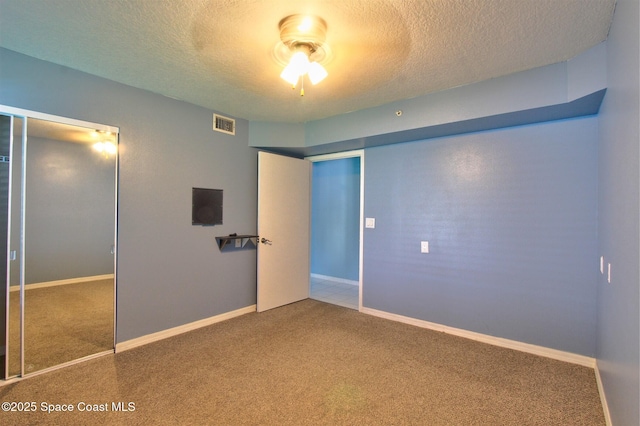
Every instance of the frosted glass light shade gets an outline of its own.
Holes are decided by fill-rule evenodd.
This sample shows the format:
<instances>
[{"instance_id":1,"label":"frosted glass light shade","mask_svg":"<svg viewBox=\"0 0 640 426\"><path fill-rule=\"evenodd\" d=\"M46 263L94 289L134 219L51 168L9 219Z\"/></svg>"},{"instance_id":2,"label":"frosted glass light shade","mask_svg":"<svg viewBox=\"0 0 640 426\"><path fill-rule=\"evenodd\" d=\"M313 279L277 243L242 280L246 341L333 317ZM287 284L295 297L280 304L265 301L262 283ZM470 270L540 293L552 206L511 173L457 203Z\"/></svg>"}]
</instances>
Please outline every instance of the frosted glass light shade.
<instances>
[{"instance_id":1,"label":"frosted glass light shade","mask_svg":"<svg viewBox=\"0 0 640 426\"><path fill-rule=\"evenodd\" d=\"M293 85L297 84L298 77L306 74L309 68L309 63L308 56L304 52L298 51L291 58L289 64L285 68L281 74L281 78Z\"/></svg>"},{"instance_id":2,"label":"frosted glass light shade","mask_svg":"<svg viewBox=\"0 0 640 426\"><path fill-rule=\"evenodd\" d=\"M292 68L291 64L290 64L285 67L280 75L280 77L286 81L294 87L297 83L299 76L297 72L293 66Z\"/></svg>"},{"instance_id":3,"label":"frosted glass light shade","mask_svg":"<svg viewBox=\"0 0 640 426\"><path fill-rule=\"evenodd\" d=\"M298 80L306 74L308 74L311 81L314 85L326 78L328 74L324 67L317 62L310 63L309 60L308 54L302 51L297 51L291 58L289 64L284 69L280 75L280 77L289 83L293 86L296 86Z\"/></svg>"},{"instance_id":4,"label":"frosted glass light shade","mask_svg":"<svg viewBox=\"0 0 640 426\"><path fill-rule=\"evenodd\" d=\"M308 70L308 74L311 81L314 85L326 78L328 74L326 70L318 62L313 62L309 64Z\"/></svg>"}]
</instances>

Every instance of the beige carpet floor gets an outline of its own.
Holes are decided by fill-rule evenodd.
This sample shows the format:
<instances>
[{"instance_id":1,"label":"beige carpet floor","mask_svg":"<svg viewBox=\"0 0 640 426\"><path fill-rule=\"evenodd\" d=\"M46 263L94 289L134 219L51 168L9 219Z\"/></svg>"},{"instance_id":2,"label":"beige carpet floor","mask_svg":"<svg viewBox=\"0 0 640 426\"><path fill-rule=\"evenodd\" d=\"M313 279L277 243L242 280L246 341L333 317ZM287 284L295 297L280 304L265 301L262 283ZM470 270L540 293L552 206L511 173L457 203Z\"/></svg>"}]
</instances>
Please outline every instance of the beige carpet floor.
<instances>
[{"instance_id":1,"label":"beige carpet floor","mask_svg":"<svg viewBox=\"0 0 640 426\"><path fill-rule=\"evenodd\" d=\"M113 349L114 312L114 301L113 278L80 283L32 289L25 291L25 373L33 372L107 350ZM20 370L20 342L19 291L10 292L10 340L9 344L10 362L10 372L17 375Z\"/></svg>"},{"instance_id":2,"label":"beige carpet floor","mask_svg":"<svg viewBox=\"0 0 640 426\"><path fill-rule=\"evenodd\" d=\"M266 312L249 314L127 351L103 357L0 387L0 402L35 402L35 412L1 412L0 421L3 425L45 424L160 425L533 425L605 425L593 369L480 343L363 314L356 311L313 300L307 300ZM72 404L73 412L43 413L44 404ZM78 411L87 404L106 409L101 412ZM115 411L119 404L130 411Z\"/></svg>"}]
</instances>

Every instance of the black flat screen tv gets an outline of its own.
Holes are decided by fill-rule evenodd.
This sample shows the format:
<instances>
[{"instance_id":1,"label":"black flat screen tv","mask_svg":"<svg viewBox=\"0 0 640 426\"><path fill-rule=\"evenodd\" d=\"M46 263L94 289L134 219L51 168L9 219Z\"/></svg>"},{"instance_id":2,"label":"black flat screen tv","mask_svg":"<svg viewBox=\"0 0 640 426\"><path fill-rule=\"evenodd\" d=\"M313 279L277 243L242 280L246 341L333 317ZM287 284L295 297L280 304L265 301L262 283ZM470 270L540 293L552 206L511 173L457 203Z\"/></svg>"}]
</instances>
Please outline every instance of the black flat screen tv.
<instances>
[{"instance_id":1,"label":"black flat screen tv","mask_svg":"<svg viewBox=\"0 0 640 426\"><path fill-rule=\"evenodd\" d=\"M192 225L201 225L205 226L218 225L223 223L223 190L219 189L192 188Z\"/></svg>"}]
</instances>

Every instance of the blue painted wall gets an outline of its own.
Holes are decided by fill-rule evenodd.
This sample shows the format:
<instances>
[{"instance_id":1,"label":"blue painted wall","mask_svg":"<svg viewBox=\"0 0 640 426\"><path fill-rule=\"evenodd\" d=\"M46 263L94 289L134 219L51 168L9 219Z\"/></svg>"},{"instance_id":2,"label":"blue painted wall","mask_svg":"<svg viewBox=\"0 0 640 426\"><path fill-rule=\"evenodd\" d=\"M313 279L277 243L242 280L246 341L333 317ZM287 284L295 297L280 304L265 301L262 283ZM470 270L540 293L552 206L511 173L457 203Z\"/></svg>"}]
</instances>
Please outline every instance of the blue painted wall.
<instances>
[{"instance_id":1,"label":"blue painted wall","mask_svg":"<svg viewBox=\"0 0 640 426\"><path fill-rule=\"evenodd\" d=\"M359 276L360 174L360 157L347 158L313 163L312 175L311 260L311 273L350 280L357 281Z\"/></svg>"},{"instance_id":2,"label":"blue painted wall","mask_svg":"<svg viewBox=\"0 0 640 426\"><path fill-rule=\"evenodd\" d=\"M248 146L248 121L236 120L236 137L212 131L213 111L9 51L0 48L0 104L119 127L120 131L118 263L117 316L117 341L121 342L256 304L256 250L248 250L220 253L214 236L234 233L256 233L257 187L257 150ZM224 189L224 225L203 228L191 225L191 187Z\"/></svg>"},{"instance_id":3,"label":"blue painted wall","mask_svg":"<svg viewBox=\"0 0 640 426\"><path fill-rule=\"evenodd\" d=\"M370 308L481 333L589 356L595 355L595 334L597 211L597 119L592 117L374 148L366 150L365 199L365 217L376 217L376 229L365 229L364 250L363 305ZM420 254L420 240L430 241L430 254Z\"/></svg>"},{"instance_id":4,"label":"blue painted wall","mask_svg":"<svg viewBox=\"0 0 640 426\"><path fill-rule=\"evenodd\" d=\"M599 275L597 351L597 362L613 425L640 425L639 403L640 399L639 363L640 359L640 302L639 241L640 237L639 212L640 175L639 171L640 135L639 82L640 78L639 55L639 32L640 10L638 0L618 0L608 41L608 89L600 113L599 170L599 239L598 254L612 265L611 284L607 283L606 275Z\"/></svg>"}]
</instances>

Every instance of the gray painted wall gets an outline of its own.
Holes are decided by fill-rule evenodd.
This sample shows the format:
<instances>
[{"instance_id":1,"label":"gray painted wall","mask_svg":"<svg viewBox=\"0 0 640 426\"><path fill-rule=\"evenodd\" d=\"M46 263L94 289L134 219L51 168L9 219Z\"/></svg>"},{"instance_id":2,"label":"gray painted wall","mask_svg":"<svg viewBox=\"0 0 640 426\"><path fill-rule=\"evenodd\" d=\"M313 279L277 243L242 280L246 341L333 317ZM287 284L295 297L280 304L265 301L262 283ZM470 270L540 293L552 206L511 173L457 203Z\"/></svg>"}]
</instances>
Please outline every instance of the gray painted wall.
<instances>
[{"instance_id":1,"label":"gray painted wall","mask_svg":"<svg viewBox=\"0 0 640 426\"><path fill-rule=\"evenodd\" d=\"M311 273L355 281L359 280L360 173L360 157L353 157L328 161L314 162L312 168L312 206L311 229Z\"/></svg>"},{"instance_id":2,"label":"gray painted wall","mask_svg":"<svg viewBox=\"0 0 640 426\"><path fill-rule=\"evenodd\" d=\"M595 355L595 334L597 210L597 118L586 118L533 125L366 150L365 216L376 218L376 229L365 229L364 253L363 306L467 330L589 356ZM430 241L430 254L420 254L420 240Z\"/></svg>"},{"instance_id":3,"label":"gray painted wall","mask_svg":"<svg viewBox=\"0 0 640 426\"><path fill-rule=\"evenodd\" d=\"M114 273L114 263L111 249L114 240L115 224L115 157L106 158L97 153L88 145L29 137L27 153L27 184L25 246L26 253L25 274L26 284L85 277ZM14 165L21 157L14 154ZM19 180L19 167L15 170Z\"/></svg>"},{"instance_id":4,"label":"gray painted wall","mask_svg":"<svg viewBox=\"0 0 640 426\"><path fill-rule=\"evenodd\" d=\"M597 361L613 425L640 425L639 403L640 399L639 365L640 361L640 335L639 208L639 153L640 135L639 82L640 78L639 55L639 30L640 10L638 0L618 0L608 41L608 89L600 113L599 176L599 236L598 256L604 256L605 262L612 265L611 284L607 283L606 275L599 275L597 351Z\"/></svg>"},{"instance_id":5,"label":"gray painted wall","mask_svg":"<svg viewBox=\"0 0 640 426\"><path fill-rule=\"evenodd\" d=\"M248 147L248 122L237 120L236 137L212 131L212 111L2 49L0 53L0 98L5 105L120 127L119 208L117 315L117 341L120 342L256 304L256 250L248 250L220 253L214 236L234 233L256 233L257 159L256 149ZM224 190L224 225L211 227L191 226L191 187L219 188Z\"/></svg>"}]
</instances>

